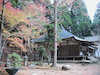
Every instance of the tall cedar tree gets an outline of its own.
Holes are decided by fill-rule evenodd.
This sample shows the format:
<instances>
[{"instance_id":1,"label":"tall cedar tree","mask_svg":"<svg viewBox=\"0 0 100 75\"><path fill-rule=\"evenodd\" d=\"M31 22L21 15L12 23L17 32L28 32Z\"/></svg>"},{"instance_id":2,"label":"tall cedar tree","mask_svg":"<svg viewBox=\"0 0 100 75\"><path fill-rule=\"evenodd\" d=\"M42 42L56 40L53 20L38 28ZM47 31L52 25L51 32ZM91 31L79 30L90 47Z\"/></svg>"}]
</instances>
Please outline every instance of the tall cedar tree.
<instances>
[{"instance_id":1,"label":"tall cedar tree","mask_svg":"<svg viewBox=\"0 0 100 75\"><path fill-rule=\"evenodd\" d=\"M73 27L70 29L72 29L72 33L80 37L88 36L91 35L90 31L91 25L91 21L89 15L88 17L88 13L86 7L86 6L83 0L76 0L73 4L71 10L71 16Z\"/></svg>"},{"instance_id":2,"label":"tall cedar tree","mask_svg":"<svg viewBox=\"0 0 100 75\"><path fill-rule=\"evenodd\" d=\"M91 30L92 28L93 35L100 35L100 1L97 6L97 9L94 16L92 27Z\"/></svg>"}]
</instances>

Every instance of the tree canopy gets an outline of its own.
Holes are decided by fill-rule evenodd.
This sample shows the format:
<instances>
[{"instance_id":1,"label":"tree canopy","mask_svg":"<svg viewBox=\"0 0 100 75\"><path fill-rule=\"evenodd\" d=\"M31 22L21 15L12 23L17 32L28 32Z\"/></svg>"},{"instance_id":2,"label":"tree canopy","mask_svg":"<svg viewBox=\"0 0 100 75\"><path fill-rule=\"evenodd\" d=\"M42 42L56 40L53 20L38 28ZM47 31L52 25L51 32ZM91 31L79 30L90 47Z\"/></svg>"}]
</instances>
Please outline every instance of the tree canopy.
<instances>
[{"instance_id":1,"label":"tree canopy","mask_svg":"<svg viewBox=\"0 0 100 75\"><path fill-rule=\"evenodd\" d=\"M97 6L97 9L94 16L93 23L91 28L93 36L94 35L100 35L100 1Z\"/></svg>"},{"instance_id":2,"label":"tree canopy","mask_svg":"<svg viewBox=\"0 0 100 75\"><path fill-rule=\"evenodd\" d=\"M2 31L3 29L3 40L6 40L2 42L4 43L5 41L6 43L5 47L16 47L18 48L14 48L14 50L18 49L19 51L21 50L25 52L26 52L27 47L26 49L25 44L28 44L29 47L31 45L29 44L32 38L33 39L39 37L45 34L46 30L47 29L43 28L43 25L47 24L50 22L46 19L45 14L46 12L45 7L40 6L42 5L37 5L34 3L29 2L31 3L27 3L29 4L22 2L25 4L24 8L23 6L21 10L19 7L12 6L14 5L12 4L16 5L14 3L7 0L7 3L5 3L4 16L4 25ZM0 2L0 14L3 12L1 12L2 10L2 0ZM20 42L21 40L23 42ZM19 39L20 41L18 41ZM8 45L9 43L9 46Z\"/></svg>"},{"instance_id":3,"label":"tree canopy","mask_svg":"<svg viewBox=\"0 0 100 75\"><path fill-rule=\"evenodd\" d=\"M43 49L43 52L42 50L38 50L42 52L42 58L43 60L43 55L47 50L48 58L48 62L50 57L51 59L51 52L55 51L54 50L54 33L55 35L54 28L55 19L54 14L54 4L52 4L51 5L50 0L4 0L6 1L5 5L5 9L2 9L3 8L2 6L3 0L0 0L0 15L2 15L2 10L4 11L4 16L2 32L2 48L4 53L7 52L15 52L15 51L19 53L25 53L30 56L35 49L39 47L39 49ZM83 0L57 0L60 2L57 2L57 20L58 31L56 32L60 32L61 26L62 26L68 31L79 37L82 37L91 35L91 21L89 16L87 10L86 6ZM44 42L47 48L48 49L44 49L44 43L40 48L40 45L34 45L35 42L33 41L32 40L36 38L44 37L44 36L46 37ZM96 13L95 16L94 22L92 26L99 27L99 10L100 6L98 4L98 8ZM2 20L1 18L0 22L0 24ZM57 38L59 39L59 35Z\"/></svg>"}]
</instances>

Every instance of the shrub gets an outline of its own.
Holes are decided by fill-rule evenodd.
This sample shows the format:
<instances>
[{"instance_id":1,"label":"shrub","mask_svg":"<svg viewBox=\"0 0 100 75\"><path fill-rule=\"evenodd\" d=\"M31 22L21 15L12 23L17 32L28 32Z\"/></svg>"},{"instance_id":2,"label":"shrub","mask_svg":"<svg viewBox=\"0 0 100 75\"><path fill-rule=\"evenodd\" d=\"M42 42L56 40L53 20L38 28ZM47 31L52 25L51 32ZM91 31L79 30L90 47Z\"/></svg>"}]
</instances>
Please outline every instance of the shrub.
<instances>
[{"instance_id":1,"label":"shrub","mask_svg":"<svg viewBox=\"0 0 100 75\"><path fill-rule=\"evenodd\" d=\"M22 65L23 59L20 57L21 56L16 53L12 53L14 54L9 54L8 56L10 59L10 63L11 67L21 67Z\"/></svg>"}]
</instances>

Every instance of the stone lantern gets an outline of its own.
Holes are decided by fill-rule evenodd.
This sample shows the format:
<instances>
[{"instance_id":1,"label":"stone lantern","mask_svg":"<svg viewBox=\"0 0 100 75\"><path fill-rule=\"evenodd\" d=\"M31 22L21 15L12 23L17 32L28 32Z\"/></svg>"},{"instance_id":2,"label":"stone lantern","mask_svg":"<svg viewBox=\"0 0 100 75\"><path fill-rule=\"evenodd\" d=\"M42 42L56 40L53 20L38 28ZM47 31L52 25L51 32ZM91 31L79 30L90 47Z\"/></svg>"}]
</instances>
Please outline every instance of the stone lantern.
<instances>
[{"instance_id":1,"label":"stone lantern","mask_svg":"<svg viewBox=\"0 0 100 75\"><path fill-rule=\"evenodd\" d=\"M24 65L27 66L28 62L28 58L26 54L24 57Z\"/></svg>"},{"instance_id":2,"label":"stone lantern","mask_svg":"<svg viewBox=\"0 0 100 75\"><path fill-rule=\"evenodd\" d=\"M6 65L6 67L10 67L10 60L11 59L7 58Z\"/></svg>"}]
</instances>

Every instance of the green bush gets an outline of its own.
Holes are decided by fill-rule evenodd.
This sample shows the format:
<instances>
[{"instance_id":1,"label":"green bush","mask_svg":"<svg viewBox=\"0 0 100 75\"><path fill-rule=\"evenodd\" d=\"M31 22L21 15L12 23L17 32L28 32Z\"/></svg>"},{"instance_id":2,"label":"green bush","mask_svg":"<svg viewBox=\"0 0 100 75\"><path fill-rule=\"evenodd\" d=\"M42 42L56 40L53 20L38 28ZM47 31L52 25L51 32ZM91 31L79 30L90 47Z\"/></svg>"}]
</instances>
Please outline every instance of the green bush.
<instances>
[{"instance_id":1,"label":"green bush","mask_svg":"<svg viewBox=\"0 0 100 75\"><path fill-rule=\"evenodd\" d=\"M21 56L16 53L12 53L14 54L9 54L8 56L10 59L10 63L11 67L22 67L22 65L23 59L20 57Z\"/></svg>"}]
</instances>

